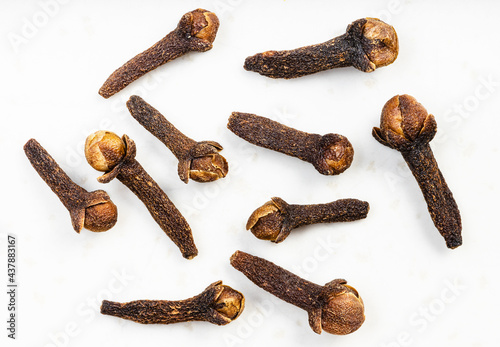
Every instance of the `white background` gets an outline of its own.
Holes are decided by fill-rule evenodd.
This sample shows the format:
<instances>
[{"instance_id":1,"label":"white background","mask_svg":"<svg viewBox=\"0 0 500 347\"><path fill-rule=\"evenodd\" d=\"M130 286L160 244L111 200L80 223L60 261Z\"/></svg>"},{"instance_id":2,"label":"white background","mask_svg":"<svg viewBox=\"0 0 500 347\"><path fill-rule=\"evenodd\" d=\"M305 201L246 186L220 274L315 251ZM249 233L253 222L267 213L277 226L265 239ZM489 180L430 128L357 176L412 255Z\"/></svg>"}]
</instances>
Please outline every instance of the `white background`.
<instances>
[{"instance_id":1,"label":"white background","mask_svg":"<svg viewBox=\"0 0 500 347\"><path fill-rule=\"evenodd\" d=\"M200 344L206 346L304 345L329 346L495 346L498 342L498 224L498 147L500 76L498 69L499 46L496 37L500 4L492 1L298 1L250 1L246 0L89 2L43 0L22 2L4 0L0 1L0 95L2 130L0 137L2 193L0 227L0 283L7 283L5 236L12 234L18 238L18 340L11 342L2 322L0 341L10 346L169 346ZM450 251L433 225L420 191L399 153L377 143L371 136L372 126L378 126L381 108L390 97L404 92L414 96L437 118L438 134L430 145L462 212L464 246ZM368 74L347 67L293 80L273 80L242 69L246 56L272 49L289 49L324 41L342 34L349 23L364 16L377 16L394 26L400 39L400 55L393 64ZM238 249L266 258L319 284L343 277L358 290L366 305L366 323L349 336L317 335L308 326L307 313L259 289L229 264L229 256ZM187 261L159 228L140 201L117 180L103 186L95 180L100 174L85 162L82 145L87 135L100 128L128 135L137 143L137 159L166 192L190 223L200 255ZM308 163L248 144L225 128L231 111L255 113L311 133L339 133L348 137L356 150L353 165L340 176L322 176ZM235 322L221 328L204 322L147 326L98 314L101 298L122 301L141 299L181 299L191 297L219 278L245 294L247 308ZM112 71L174 29L182 14L199 7L215 11L222 22L212 51L192 53L160 67L106 101L96 92ZM175 157L129 115L124 103L131 94L139 94L192 139L220 141L230 165L229 176L214 183L185 185L177 176ZM105 189L120 209L116 227L105 233L73 232L68 212L28 163L21 146L34 136L76 182L89 190ZM297 230L279 245L257 239L243 227L252 211L275 195L291 203L322 203L350 197L369 201L371 208L367 220L342 224L317 225ZM7 295L0 295L0 321L7 321Z\"/></svg>"}]
</instances>

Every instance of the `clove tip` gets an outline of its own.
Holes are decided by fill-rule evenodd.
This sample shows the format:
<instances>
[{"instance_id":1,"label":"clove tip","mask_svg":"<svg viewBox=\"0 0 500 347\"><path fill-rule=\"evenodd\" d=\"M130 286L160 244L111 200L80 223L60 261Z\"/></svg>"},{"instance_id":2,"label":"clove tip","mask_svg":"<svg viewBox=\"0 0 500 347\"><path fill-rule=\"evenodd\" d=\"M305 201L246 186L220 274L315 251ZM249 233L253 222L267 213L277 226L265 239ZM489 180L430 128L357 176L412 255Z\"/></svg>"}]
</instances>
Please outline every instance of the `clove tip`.
<instances>
[{"instance_id":1,"label":"clove tip","mask_svg":"<svg viewBox=\"0 0 500 347\"><path fill-rule=\"evenodd\" d=\"M113 169L123 158L126 152L126 146L122 139L119 136L112 132L101 130L88 136L85 143L85 156L89 164L95 169L99 171L106 172Z\"/></svg>"},{"instance_id":2,"label":"clove tip","mask_svg":"<svg viewBox=\"0 0 500 347\"><path fill-rule=\"evenodd\" d=\"M390 25L376 18L365 18L366 21L363 27L362 45L363 49L369 60L374 66L374 68L377 68L389 65L395 61L399 52L399 44L397 34L394 28Z\"/></svg>"},{"instance_id":3,"label":"clove tip","mask_svg":"<svg viewBox=\"0 0 500 347\"><path fill-rule=\"evenodd\" d=\"M97 204L86 208L85 211L84 228L94 232L102 232L106 231L110 229L116 224L118 215L116 206L111 200L106 202Z\"/></svg>"}]
</instances>

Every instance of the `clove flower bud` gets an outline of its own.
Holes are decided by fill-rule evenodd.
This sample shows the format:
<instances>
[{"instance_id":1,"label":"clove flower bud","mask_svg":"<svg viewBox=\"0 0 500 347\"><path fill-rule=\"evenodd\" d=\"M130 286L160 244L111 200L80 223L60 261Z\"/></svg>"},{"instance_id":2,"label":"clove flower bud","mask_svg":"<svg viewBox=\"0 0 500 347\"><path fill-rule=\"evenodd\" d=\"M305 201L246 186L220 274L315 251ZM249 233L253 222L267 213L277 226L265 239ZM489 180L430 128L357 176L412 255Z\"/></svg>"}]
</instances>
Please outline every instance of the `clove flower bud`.
<instances>
[{"instance_id":1,"label":"clove flower bud","mask_svg":"<svg viewBox=\"0 0 500 347\"><path fill-rule=\"evenodd\" d=\"M366 218L369 210L369 203L355 199L343 199L325 204L301 205L289 204L280 198L274 196L270 201L266 203L253 212L246 225L246 229L251 231L256 237L263 240L268 240L277 243L282 242L290 233L294 229L304 225L319 223L325 223L353 221Z\"/></svg>"},{"instance_id":2,"label":"clove flower bud","mask_svg":"<svg viewBox=\"0 0 500 347\"><path fill-rule=\"evenodd\" d=\"M169 148L179 161L178 168L178 175L183 182L188 183L189 178L199 182L211 182L226 176L228 171L228 164L226 160L219 152L223 149L221 145L214 141L205 141L197 142L183 134L158 111L140 97L133 94L127 102L127 106L132 116L146 129L161 141Z\"/></svg>"},{"instance_id":3,"label":"clove flower bud","mask_svg":"<svg viewBox=\"0 0 500 347\"><path fill-rule=\"evenodd\" d=\"M462 244L461 232L462 228L460 213L456 202L439 168L429 144L436 134L437 124L433 115L427 113L426 109L411 96L407 95L397 95L392 98L384 105L381 117L380 128L374 127L372 133L375 139L385 146L398 150L402 155L418 183L427 204L428 210L436 227L445 240L448 248L454 249Z\"/></svg>"},{"instance_id":4,"label":"clove flower bud","mask_svg":"<svg viewBox=\"0 0 500 347\"><path fill-rule=\"evenodd\" d=\"M117 223L117 208L105 191L100 190L89 192L72 181L45 149L34 139L30 139L24 146L25 153L33 167L40 176L57 196L70 213L71 221L74 229L78 234L84 228L96 232L102 232L110 229Z\"/></svg>"},{"instance_id":5,"label":"clove flower bud","mask_svg":"<svg viewBox=\"0 0 500 347\"><path fill-rule=\"evenodd\" d=\"M345 33L326 42L292 50L278 51L269 51L246 58L244 66L246 70L253 71L268 77L289 79L303 76L326 70L335 68L352 66L364 72L371 72L378 68L391 64L397 58L399 47L397 35L393 27L376 18L363 18L355 21L348 26Z\"/></svg>"},{"instance_id":6,"label":"clove flower bud","mask_svg":"<svg viewBox=\"0 0 500 347\"><path fill-rule=\"evenodd\" d=\"M322 329L331 334L344 335L356 331L363 323L365 319L364 312L364 304L357 291L342 279L336 279L323 286L307 281L269 261L241 251L236 251L231 257L230 261L232 266L241 272L259 287L285 301L306 310L309 316L309 324L313 331L320 334Z\"/></svg>"},{"instance_id":7,"label":"clove flower bud","mask_svg":"<svg viewBox=\"0 0 500 347\"><path fill-rule=\"evenodd\" d=\"M103 300L101 307L101 314L113 316L137 322L143 324L169 324L192 321L206 321L218 325L225 325L231 322L239 316L243 310L245 300L243 294L226 285L222 285L222 281L217 281L208 286L202 293L189 299L175 301L159 300L139 300L126 303L121 303L105 300Z\"/></svg>"},{"instance_id":8,"label":"clove flower bud","mask_svg":"<svg viewBox=\"0 0 500 347\"><path fill-rule=\"evenodd\" d=\"M284 125L278 122L257 115L237 112L233 112L229 119L227 126L233 133L247 141L258 146L277 151L297 158L312 164L318 172L324 175L337 175L343 172L349 168L352 162L354 154L354 150L351 144L345 136L331 133L325 135L313 134L307 133Z\"/></svg>"},{"instance_id":9,"label":"clove flower bud","mask_svg":"<svg viewBox=\"0 0 500 347\"><path fill-rule=\"evenodd\" d=\"M99 131L88 136L85 145L85 155L88 163L95 169L106 173L97 179L102 183L107 183L116 178L129 188L145 205L154 219L162 229L178 247L185 258L190 259L196 256L198 252L194 243L191 229L186 220L165 193L144 169L135 158L136 152L136 145L126 134L121 138L113 132Z\"/></svg>"},{"instance_id":10,"label":"clove flower bud","mask_svg":"<svg viewBox=\"0 0 500 347\"><path fill-rule=\"evenodd\" d=\"M219 26L219 21L217 17L214 13L201 9L197 9L183 15L177 26L177 28L147 50L135 56L111 74L99 90L99 94L105 98L108 98L121 90L145 74L168 62L181 56L191 51L205 52L211 49Z\"/></svg>"}]
</instances>

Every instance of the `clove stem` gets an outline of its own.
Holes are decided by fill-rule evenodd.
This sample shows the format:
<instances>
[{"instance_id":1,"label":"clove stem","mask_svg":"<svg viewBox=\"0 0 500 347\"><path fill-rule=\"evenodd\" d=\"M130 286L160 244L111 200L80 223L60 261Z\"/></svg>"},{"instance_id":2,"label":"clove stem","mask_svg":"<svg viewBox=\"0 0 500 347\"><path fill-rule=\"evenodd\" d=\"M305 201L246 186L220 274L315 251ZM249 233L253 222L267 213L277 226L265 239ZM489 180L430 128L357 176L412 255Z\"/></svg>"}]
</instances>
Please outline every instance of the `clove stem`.
<instances>
[{"instance_id":1,"label":"clove stem","mask_svg":"<svg viewBox=\"0 0 500 347\"><path fill-rule=\"evenodd\" d=\"M188 183L189 178L199 182L210 182L226 176L228 171L228 164L225 158L217 152L223 149L221 145L214 141L205 141L197 142L186 136L176 128L157 110L145 101L139 96L133 95L127 102L127 106L132 116L146 129L166 145L173 153L179 161L178 168L178 175L183 182Z\"/></svg>"},{"instance_id":2,"label":"clove stem","mask_svg":"<svg viewBox=\"0 0 500 347\"><path fill-rule=\"evenodd\" d=\"M105 300L103 300L101 307L101 313L107 315L113 316L129 320L143 324L169 324L192 321L207 321L213 324L220 325L224 325L229 323L238 317L244 309L244 297L241 293L226 285L222 285L222 281L218 281L213 283L209 286L200 294L188 299L175 301L159 300L139 300L126 303L121 303Z\"/></svg>"},{"instance_id":3,"label":"clove stem","mask_svg":"<svg viewBox=\"0 0 500 347\"><path fill-rule=\"evenodd\" d=\"M422 192L432 219L436 227L445 240L448 248L456 248L462 244L462 239L461 234L456 232L461 230L461 218L457 204L439 168L430 146L427 144L420 147L416 150L401 151L403 157L408 165Z\"/></svg>"},{"instance_id":4,"label":"clove stem","mask_svg":"<svg viewBox=\"0 0 500 347\"><path fill-rule=\"evenodd\" d=\"M111 74L99 90L99 94L105 98L108 98L123 89L138 78L162 65L191 51L196 51L203 52L211 49L219 26L219 20L215 14L202 9L197 9L183 15L175 30L170 33L147 50L135 56Z\"/></svg>"},{"instance_id":5,"label":"clove stem","mask_svg":"<svg viewBox=\"0 0 500 347\"><path fill-rule=\"evenodd\" d=\"M230 261L232 266L241 272L258 286L281 299L307 311L309 316L309 324L313 331L320 334L323 329L329 333L342 335L351 333L359 328L364 321L364 304L356 290L348 285L344 279L336 279L323 286L318 285L303 279L267 260L237 250L231 257Z\"/></svg>"},{"instance_id":6,"label":"clove stem","mask_svg":"<svg viewBox=\"0 0 500 347\"><path fill-rule=\"evenodd\" d=\"M322 136L317 134L311 134L291 128L282 124L264 117L246 113L233 112L229 119L227 127L238 136L249 142L258 146L277 151L300 159L313 164L317 171L325 175L336 175L341 173L351 166L354 153L353 147L346 137L336 134L327 134Z\"/></svg>"},{"instance_id":7,"label":"clove stem","mask_svg":"<svg viewBox=\"0 0 500 347\"><path fill-rule=\"evenodd\" d=\"M393 27L375 18L363 18L355 21L348 26L345 34L334 38L323 43L312 45L291 50L277 51L269 51L251 56L246 58L244 66L246 70L253 71L268 77L289 79L303 76L330 69L351 66L364 72L372 72L377 68L391 64L397 57L399 49L397 35Z\"/></svg>"},{"instance_id":8,"label":"clove stem","mask_svg":"<svg viewBox=\"0 0 500 347\"><path fill-rule=\"evenodd\" d=\"M144 169L135 158L136 152L135 143L125 134L122 139L112 132L99 131L88 136L85 146L85 153L88 163L97 170L106 173L97 179L102 183L107 183L116 178L128 187L145 205L153 218L167 235L177 246L185 259L191 259L197 255L198 251L194 243L191 228L185 219L166 194Z\"/></svg>"},{"instance_id":9,"label":"clove stem","mask_svg":"<svg viewBox=\"0 0 500 347\"><path fill-rule=\"evenodd\" d=\"M24 146L25 153L31 164L40 176L56 195L69 212L74 230L78 233L84 228L96 232L106 231L113 227L117 221L117 210L116 206L105 191L99 190L89 192L75 183L70 178L44 148L34 139L30 139Z\"/></svg>"}]
</instances>

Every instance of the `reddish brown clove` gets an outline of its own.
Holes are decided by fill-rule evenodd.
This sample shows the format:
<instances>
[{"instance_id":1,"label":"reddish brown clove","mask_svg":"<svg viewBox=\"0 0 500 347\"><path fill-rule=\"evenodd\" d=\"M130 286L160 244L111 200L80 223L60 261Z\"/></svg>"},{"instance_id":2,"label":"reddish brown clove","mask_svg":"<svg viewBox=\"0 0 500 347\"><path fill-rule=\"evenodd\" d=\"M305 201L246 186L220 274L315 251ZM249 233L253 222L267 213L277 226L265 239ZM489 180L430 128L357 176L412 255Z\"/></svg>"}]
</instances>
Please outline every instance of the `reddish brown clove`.
<instances>
[{"instance_id":1,"label":"reddish brown clove","mask_svg":"<svg viewBox=\"0 0 500 347\"><path fill-rule=\"evenodd\" d=\"M382 111L380 128L374 127L372 134L377 141L386 146L397 150L401 153L417 181L422 191L434 224L444 238L448 248L454 249L462 244L461 229L462 231L460 212L451 192L447 185L435 159L429 144L436 134L437 126L434 116L427 113L426 109L411 96L407 95L397 95L390 99L384 106Z\"/></svg>"},{"instance_id":2,"label":"reddish brown clove","mask_svg":"<svg viewBox=\"0 0 500 347\"><path fill-rule=\"evenodd\" d=\"M89 192L73 182L43 147L34 139L30 139L24 146L25 153L33 167L40 176L57 196L69 212L74 230L78 233L84 228L96 232L101 232L106 231L113 227L117 221L117 210L116 206L105 191L100 190Z\"/></svg>"},{"instance_id":3,"label":"reddish brown clove","mask_svg":"<svg viewBox=\"0 0 500 347\"><path fill-rule=\"evenodd\" d=\"M346 33L323 43L304 47L292 50L278 51L269 51L246 58L244 66L246 70L257 72L262 75L273 78L282 78L289 79L299 77L334 68L352 66L364 72L371 72L378 68L391 64L397 57L399 48L397 35L393 27L376 18L363 18L355 21L347 27Z\"/></svg>"},{"instance_id":4,"label":"reddish brown clove","mask_svg":"<svg viewBox=\"0 0 500 347\"><path fill-rule=\"evenodd\" d=\"M271 200L253 212L246 225L246 229L251 231L256 237L263 240L268 240L277 243L282 242L290 233L294 229L304 225L308 225L318 223L344 222L353 221L366 218L369 210L369 203L355 199L343 199L324 204L302 205L289 204L280 198L274 196Z\"/></svg>"},{"instance_id":5,"label":"reddish brown clove","mask_svg":"<svg viewBox=\"0 0 500 347\"><path fill-rule=\"evenodd\" d=\"M240 315L244 308L244 297L241 293L226 285L222 285L222 281L217 281L209 286L200 294L189 299L176 301L156 300L141 300L124 303L119 303L106 300L103 300L101 307L101 313L107 315L113 316L134 321L143 324L169 324L192 321L206 321L218 325L225 325L233 321Z\"/></svg>"},{"instance_id":6,"label":"reddish brown clove","mask_svg":"<svg viewBox=\"0 0 500 347\"><path fill-rule=\"evenodd\" d=\"M126 134L121 138L112 132L98 131L87 138L85 145L85 155L88 163L95 169L106 173L97 179L102 183L107 183L116 178L124 184L145 204L153 218L178 247L185 258L190 259L196 256L198 252L194 243L191 229L185 219L165 193L143 168L135 158L136 152L136 145Z\"/></svg>"},{"instance_id":7,"label":"reddish brown clove","mask_svg":"<svg viewBox=\"0 0 500 347\"><path fill-rule=\"evenodd\" d=\"M168 62L177 58L191 51L204 52L210 50L215 39L219 25L219 20L215 14L206 10L201 9L197 9L183 15L177 26L177 28L161 40L145 51L137 55L111 74L100 89L98 93L106 99L123 89L128 85L145 74Z\"/></svg>"},{"instance_id":8,"label":"reddish brown clove","mask_svg":"<svg viewBox=\"0 0 500 347\"><path fill-rule=\"evenodd\" d=\"M305 280L267 260L249 254L241 251L236 251L231 257L230 261L232 266L241 272L258 286L281 299L307 311L309 316L309 324L315 333L321 334L322 329L331 334L344 335L356 331L363 323L365 319L364 312L364 304L357 291L342 279L336 279L323 286Z\"/></svg>"},{"instance_id":9,"label":"reddish brown clove","mask_svg":"<svg viewBox=\"0 0 500 347\"><path fill-rule=\"evenodd\" d=\"M222 151L222 147L219 143L212 141L207 141L197 142L186 136L176 128L158 111L140 97L133 94L127 102L127 106L132 116L145 128L161 141L169 148L179 161L178 170L178 175L183 182L188 183L189 178L199 182L211 182L226 176L228 171L228 165L226 159L217 152Z\"/></svg>"},{"instance_id":10,"label":"reddish brown clove","mask_svg":"<svg viewBox=\"0 0 500 347\"><path fill-rule=\"evenodd\" d=\"M353 147L346 137L336 134L327 134L322 136L317 134L311 134L291 128L270 119L252 114L245 113L233 112L226 127L238 136L255 145L277 151L295 157L313 164L317 171L325 175L337 175L349 168L352 162L354 153Z\"/></svg>"}]
</instances>

